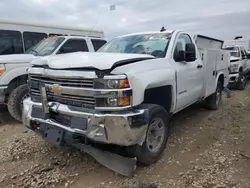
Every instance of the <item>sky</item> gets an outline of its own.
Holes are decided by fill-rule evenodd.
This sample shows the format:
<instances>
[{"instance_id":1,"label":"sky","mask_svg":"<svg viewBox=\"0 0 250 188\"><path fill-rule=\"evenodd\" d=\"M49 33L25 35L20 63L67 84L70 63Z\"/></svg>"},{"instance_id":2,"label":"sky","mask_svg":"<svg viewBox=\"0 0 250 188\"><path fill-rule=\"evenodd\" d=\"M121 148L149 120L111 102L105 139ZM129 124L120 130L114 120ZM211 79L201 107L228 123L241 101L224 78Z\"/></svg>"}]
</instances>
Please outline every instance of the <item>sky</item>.
<instances>
[{"instance_id":1,"label":"sky","mask_svg":"<svg viewBox=\"0 0 250 188\"><path fill-rule=\"evenodd\" d=\"M205 35L223 40L232 39L236 36L242 36L247 39L250 39L250 0L163 0L75 0L0 0L0 18L28 21L39 23L46 23L58 25L79 26L98 29L102 29L105 33L105 36L110 39L119 35L135 32L151 31L159 30L163 26L169 30L179 29ZM110 5L116 5L114 11L110 11Z\"/></svg>"}]
</instances>

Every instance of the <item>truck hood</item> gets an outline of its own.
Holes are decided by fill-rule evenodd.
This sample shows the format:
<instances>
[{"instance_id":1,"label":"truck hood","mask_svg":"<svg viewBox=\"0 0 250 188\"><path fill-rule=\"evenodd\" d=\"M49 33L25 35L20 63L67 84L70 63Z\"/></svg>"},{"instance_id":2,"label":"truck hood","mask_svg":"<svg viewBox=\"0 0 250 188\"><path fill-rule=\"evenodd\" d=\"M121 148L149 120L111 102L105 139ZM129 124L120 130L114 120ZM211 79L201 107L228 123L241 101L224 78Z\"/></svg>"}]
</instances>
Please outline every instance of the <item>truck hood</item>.
<instances>
[{"instance_id":1,"label":"truck hood","mask_svg":"<svg viewBox=\"0 0 250 188\"><path fill-rule=\"evenodd\" d=\"M235 62L240 60L240 58L239 57L231 56L230 58L230 62Z\"/></svg>"},{"instance_id":2,"label":"truck hood","mask_svg":"<svg viewBox=\"0 0 250 188\"><path fill-rule=\"evenodd\" d=\"M105 70L110 69L113 67L134 62L155 58L154 56L143 54L132 54L110 53L88 52L77 52L75 53L65 54L53 56L46 58L42 58L36 59L30 63L33 65L37 65L39 66L46 65L53 69L62 69L83 68L95 68L101 70Z\"/></svg>"},{"instance_id":3,"label":"truck hood","mask_svg":"<svg viewBox=\"0 0 250 188\"><path fill-rule=\"evenodd\" d=\"M0 58L0 63L29 63L33 60L37 58L37 57L31 54L14 54L12 55L1 55Z\"/></svg>"}]
</instances>

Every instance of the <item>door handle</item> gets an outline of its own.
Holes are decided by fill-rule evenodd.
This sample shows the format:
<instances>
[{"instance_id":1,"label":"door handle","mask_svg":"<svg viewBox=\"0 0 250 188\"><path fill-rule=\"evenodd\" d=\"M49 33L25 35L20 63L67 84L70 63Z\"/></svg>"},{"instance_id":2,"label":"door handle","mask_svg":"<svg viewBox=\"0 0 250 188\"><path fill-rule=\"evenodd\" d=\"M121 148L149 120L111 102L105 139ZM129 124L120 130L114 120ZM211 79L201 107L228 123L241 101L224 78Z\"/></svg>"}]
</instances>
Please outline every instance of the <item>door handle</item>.
<instances>
[{"instance_id":1,"label":"door handle","mask_svg":"<svg viewBox=\"0 0 250 188\"><path fill-rule=\"evenodd\" d=\"M197 67L198 69L203 67L203 65L197 65Z\"/></svg>"}]
</instances>

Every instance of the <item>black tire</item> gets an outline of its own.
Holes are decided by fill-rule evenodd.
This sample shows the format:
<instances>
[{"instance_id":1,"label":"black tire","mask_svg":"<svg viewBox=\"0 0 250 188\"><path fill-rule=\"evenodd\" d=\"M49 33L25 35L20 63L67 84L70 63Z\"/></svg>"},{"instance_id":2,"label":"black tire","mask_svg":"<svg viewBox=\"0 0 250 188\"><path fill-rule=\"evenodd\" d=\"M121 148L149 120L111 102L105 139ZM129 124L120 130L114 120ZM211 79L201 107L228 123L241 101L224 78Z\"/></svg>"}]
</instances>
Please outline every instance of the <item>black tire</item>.
<instances>
[{"instance_id":1,"label":"black tire","mask_svg":"<svg viewBox=\"0 0 250 188\"><path fill-rule=\"evenodd\" d=\"M26 84L24 85L22 85L13 90L9 97L8 102L8 110L12 117L19 121L22 121L22 103L23 99L24 99L29 96L29 92L28 85Z\"/></svg>"},{"instance_id":2,"label":"black tire","mask_svg":"<svg viewBox=\"0 0 250 188\"><path fill-rule=\"evenodd\" d=\"M215 93L210 96L209 97L205 99L205 104L209 109L216 110L219 108L222 98L222 88L223 88L221 83L222 82L218 81L217 86Z\"/></svg>"},{"instance_id":3,"label":"black tire","mask_svg":"<svg viewBox=\"0 0 250 188\"><path fill-rule=\"evenodd\" d=\"M169 129L169 119L167 111L162 107L158 105L150 104L145 104L141 105L141 108L148 109L149 111L149 120L150 124L147 131L146 139L142 145L142 146L137 145L135 146L128 147L127 150L130 156L135 157L137 158L138 162L144 165L149 165L155 163L161 156L165 148L166 142L167 144ZM163 122L162 128L163 126L164 128L163 129L162 138L157 150L153 152L149 149L148 144L148 135L153 133L149 133L149 129L151 124L156 118L161 121L159 122Z\"/></svg>"},{"instance_id":4,"label":"black tire","mask_svg":"<svg viewBox=\"0 0 250 188\"><path fill-rule=\"evenodd\" d=\"M240 72L239 75L237 86L238 89L240 90L244 90L246 86L247 82L247 78L245 73L244 72Z\"/></svg>"}]
</instances>

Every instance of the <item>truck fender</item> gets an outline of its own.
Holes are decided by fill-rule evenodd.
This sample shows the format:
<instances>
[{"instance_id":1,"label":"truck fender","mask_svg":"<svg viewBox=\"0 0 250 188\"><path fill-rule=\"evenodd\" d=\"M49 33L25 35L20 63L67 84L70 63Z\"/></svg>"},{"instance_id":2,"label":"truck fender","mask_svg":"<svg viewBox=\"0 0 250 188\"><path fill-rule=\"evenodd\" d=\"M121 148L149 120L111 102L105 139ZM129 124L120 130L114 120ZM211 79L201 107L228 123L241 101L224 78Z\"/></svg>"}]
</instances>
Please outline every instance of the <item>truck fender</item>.
<instances>
[{"instance_id":1,"label":"truck fender","mask_svg":"<svg viewBox=\"0 0 250 188\"><path fill-rule=\"evenodd\" d=\"M117 67L110 73L115 74L125 74L129 81L130 86L132 89L132 99L131 106L137 106L143 103L145 98L145 92L149 89L153 89L166 86L171 88L172 95L171 98L171 103L170 113L175 109L176 97L176 70L172 67L171 61L161 58L156 59L152 59L138 62ZM167 105L170 106L170 104Z\"/></svg>"},{"instance_id":2,"label":"truck fender","mask_svg":"<svg viewBox=\"0 0 250 188\"><path fill-rule=\"evenodd\" d=\"M136 74L128 74L129 83L131 83L132 90L133 96L132 106L137 106L143 103L145 98L145 94L146 90L156 88L167 86L170 86L172 95L170 113L174 110L175 106L176 98L176 93L175 91L176 85L174 73L169 72L165 70L164 71L160 70L154 70L156 71L138 73Z\"/></svg>"},{"instance_id":3,"label":"truck fender","mask_svg":"<svg viewBox=\"0 0 250 188\"><path fill-rule=\"evenodd\" d=\"M217 74L215 86L214 88L216 89L219 79L222 83L223 87L227 87L227 83L226 85L224 74L223 71L219 71L218 73L217 71Z\"/></svg>"},{"instance_id":4,"label":"truck fender","mask_svg":"<svg viewBox=\"0 0 250 188\"><path fill-rule=\"evenodd\" d=\"M0 85L9 85L10 82L14 79L18 77L23 75L27 75L28 74L27 69L29 68L28 64L27 66L20 67L13 69L12 69L8 71L8 67L7 70L4 75L3 74L0 80Z\"/></svg>"}]
</instances>

